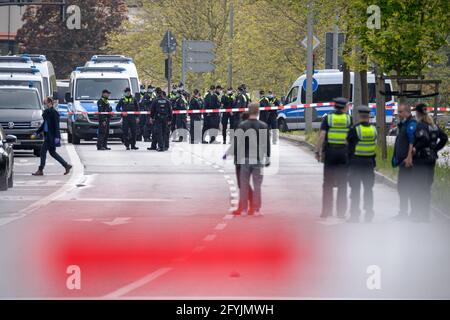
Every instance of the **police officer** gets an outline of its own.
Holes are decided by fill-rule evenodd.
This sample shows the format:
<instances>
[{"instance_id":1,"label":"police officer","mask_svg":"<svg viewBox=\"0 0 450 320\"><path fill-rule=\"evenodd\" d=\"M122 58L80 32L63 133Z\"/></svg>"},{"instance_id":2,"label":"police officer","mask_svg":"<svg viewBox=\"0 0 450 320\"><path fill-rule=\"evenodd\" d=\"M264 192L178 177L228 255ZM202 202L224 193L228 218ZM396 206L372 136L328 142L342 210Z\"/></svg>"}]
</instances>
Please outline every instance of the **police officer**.
<instances>
[{"instance_id":1,"label":"police officer","mask_svg":"<svg viewBox=\"0 0 450 320\"><path fill-rule=\"evenodd\" d=\"M151 106L151 114L150 114L153 124L155 136L157 143L158 148L156 150L159 152L163 152L169 149L168 138L167 140L170 125L172 120L172 109L170 101L164 97L161 88L156 88L156 93L157 97L153 102ZM149 150L153 150L150 147Z\"/></svg>"},{"instance_id":2,"label":"police officer","mask_svg":"<svg viewBox=\"0 0 450 320\"><path fill-rule=\"evenodd\" d=\"M201 127L201 123L202 117L200 113L190 113L190 143L192 144L197 143L202 141L200 137L202 133ZM203 102L200 96L200 93L198 89L193 90L193 96L189 104L189 110L199 110L203 109ZM195 129L196 127L201 129L196 131Z\"/></svg>"},{"instance_id":3,"label":"police officer","mask_svg":"<svg viewBox=\"0 0 450 320\"><path fill-rule=\"evenodd\" d=\"M111 150L107 145L109 133L110 121L111 115L99 114L99 124L98 133L97 146L97 150ZM112 108L108 100L111 92L106 89L102 91L102 96L97 102L98 112L112 112Z\"/></svg>"},{"instance_id":4,"label":"police officer","mask_svg":"<svg viewBox=\"0 0 450 320\"><path fill-rule=\"evenodd\" d=\"M138 116L131 114L123 114L122 119L123 141L127 150L130 150L130 145L132 150L136 150L140 149L136 146L136 128L139 121ZM120 99L116 108L117 112L135 112L139 111L139 105L137 100L132 96L130 88L126 88L124 97Z\"/></svg>"},{"instance_id":5,"label":"police officer","mask_svg":"<svg viewBox=\"0 0 450 320\"><path fill-rule=\"evenodd\" d=\"M203 140L207 131L209 130L210 139L209 143L216 143L216 137L219 129L220 123L220 113L209 112L204 116L204 120L203 133ZM220 102L219 98L221 86L216 86L212 85L210 88L209 92L205 95L204 100L204 105L205 109L220 109ZM204 139L202 143L207 143Z\"/></svg>"},{"instance_id":6,"label":"police officer","mask_svg":"<svg viewBox=\"0 0 450 320\"><path fill-rule=\"evenodd\" d=\"M348 158L347 135L352 122L351 117L347 114L348 108L348 100L344 98L334 98L335 106L335 111L327 115L322 121L316 153L316 160L321 161L323 157L324 167L324 174L321 218L326 218L332 215L333 205L333 187L338 189L336 202L337 216L344 219L347 209L347 180Z\"/></svg>"},{"instance_id":7,"label":"police officer","mask_svg":"<svg viewBox=\"0 0 450 320\"><path fill-rule=\"evenodd\" d=\"M171 104L171 107L174 108L176 104L176 100L178 99L178 89L177 85L173 85L173 86L169 94L168 93L168 98ZM172 133L176 128L176 119L177 115L175 113L173 116L173 120L171 123L170 128L170 130L169 137L171 132Z\"/></svg>"},{"instance_id":8,"label":"police officer","mask_svg":"<svg viewBox=\"0 0 450 320\"><path fill-rule=\"evenodd\" d=\"M238 92L235 98L234 104L234 108L238 108L242 109L247 108L249 103L247 95L245 94L245 90L240 85L238 88ZM238 124L240 121L240 116L241 112L236 112L233 117L233 121L235 124L235 128L237 128Z\"/></svg>"},{"instance_id":9,"label":"police officer","mask_svg":"<svg viewBox=\"0 0 450 320\"><path fill-rule=\"evenodd\" d=\"M358 111L360 122L349 130L347 140L349 148L349 182L351 189L351 195L350 218L346 221L351 222L359 222L360 214L360 203L361 183L364 188L364 206L365 214L364 218L365 222L371 222L374 216L373 201L373 190L375 179L375 174L374 172L376 164L375 158L376 154L376 149L377 131L376 127L370 124L370 108L366 106L361 106Z\"/></svg>"},{"instance_id":10,"label":"police officer","mask_svg":"<svg viewBox=\"0 0 450 320\"><path fill-rule=\"evenodd\" d=\"M142 114L138 116L139 120L139 122L137 126L137 136L136 140L141 142L144 137L146 130L147 123L147 119L146 115ZM139 102L139 106L141 111L145 111L145 107L144 106L147 93L144 85L141 85L140 88Z\"/></svg>"},{"instance_id":11,"label":"police officer","mask_svg":"<svg viewBox=\"0 0 450 320\"><path fill-rule=\"evenodd\" d=\"M420 103L415 107L416 113L417 125L415 135L413 154L413 170L415 193L412 198L411 205L412 206L411 219L416 222L425 222L429 220L431 197L431 191L434 178L434 171L439 151L444 148L448 141L448 137L446 133L435 124L431 116L428 114L426 104Z\"/></svg>"},{"instance_id":12,"label":"police officer","mask_svg":"<svg viewBox=\"0 0 450 320\"><path fill-rule=\"evenodd\" d=\"M183 92L185 91L179 89L177 92L177 98L174 105L173 110L182 111L186 111L188 107L188 103L186 98L187 92ZM175 120L175 125L176 129L187 129L187 114L177 114ZM174 140L174 142L179 141L177 142L182 142L184 137L180 136L179 135L178 140Z\"/></svg>"},{"instance_id":13,"label":"police officer","mask_svg":"<svg viewBox=\"0 0 450 320\"><path fill-rule=\"evenodd\" d=\"M272 134L272 142L273 144L277 144L278 140L278 126L277 121L278 115L277 110L272 110L268 111L268 117L267 121L268 127ZM267 95L268 100L269 98L270 106L273 107L277 107L281 106L279 101L273 93L272 91L269 91Z\"/></svg>"},{"instance_id":14,"label":"police officer","mask_svg":"<svg viewBox=\"0 0 450 320\"><path fill-rule=\"evenodd\" d=\"M270 102L268 98L269 97L266 97L264 89L259 92L260 96L260 101L259 99L260 108L263 108L270 107ZM268 124L269 111L267 110L261 110L260 113L259 120L264 122L264 123Z\"/></svg>"},{"instance_id":15,"label":"police officer","mask_svg":"<svg viewBox=\"0 0 450 320\"><path fill-rule=\"evenodd\" d=\"M223 112L221 120L222 128L223 144L227 144L226 143L228 124L230 129L233 130L235 129L235 125L234 121L233 114L232 112ZM221 100L221 104L222 108L227 109L232 109L234 104L234 98L233 89L229 87L226 93L227 94L223 94Z\"/></svg>"},{"instance_id":16,"label":"police officer","mask_svg":"<svg viewBox=\"0 0 450 320\"><path fill-rule=\"evenodd\" d=\"M155 98L156 100L155 88L151 85L150 84L147 88L147 92L145 93L141 108L142 109L148 113L148 114L145 115L145 125L143 133L144 141L148 142L152 140L152 132L153 132L149 113L151 110L151 105Z\"/></svg>"}]
</instances>

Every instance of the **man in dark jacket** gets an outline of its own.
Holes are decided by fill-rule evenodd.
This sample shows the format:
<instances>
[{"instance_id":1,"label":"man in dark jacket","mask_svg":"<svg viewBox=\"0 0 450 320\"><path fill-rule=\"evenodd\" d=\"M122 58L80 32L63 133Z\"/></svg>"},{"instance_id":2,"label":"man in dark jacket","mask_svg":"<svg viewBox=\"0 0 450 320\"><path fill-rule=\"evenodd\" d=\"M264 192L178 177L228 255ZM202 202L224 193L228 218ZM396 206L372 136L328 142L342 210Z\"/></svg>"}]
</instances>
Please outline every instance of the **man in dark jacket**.
<instances>
[{"instance_id":1,"label":"man in dark jacket","mask_svg":"<svg viewBox=\"0 0 450 320\"><path fill-rule=\"evenodd\" d=\"M45 101L46 110L42 114L44 121L33 137L34 138L39 135L44 134L44 142L41 148L40 159L41 157L40 165L37 171L31 175L36 176L42 176L44 175L43 171L46 163L46 155L48 151L52 157L60 163L65 169L64 175L69 174L72 166L65 161L56 151L56 147L60 146L60 138L61 140L59 123L60 121L59 113L54 109L54 103L52 98L47 97Z\"/></svg>"},{"instance_id":2,"label":"man in dark jacket","mask_svg":"<svg viewBox=\"0 0 450 320\"><path fill-rule=\"evenodd\" d=\"M131 114L127 114L127 112L132 112L139 111L139 105L137 100L132 96L130 88L126 88L124 97L121 98L118 103L116 109L119 112L124 112L122 119L123 141L127 150L130 150L130 144L132 150L137 150L140 148L136 147L137 125L139 121L139 117L135 115Z\"/></svg>"},{"instance_id":3,"label":"man in dark jacket","mask_svg":"<svg viewBox=\"0 0 450 320\"><path fill-rule=\"evenodd\" d=\"M201 134L202 134L201 125L202 116L201 113L190 113L190 144L199 143L202 141ZM203 102L200 96L200 93L198 89L193 90L193 96L189 104L189 110L196 111L203 109ZM194 129L199 128L199 131Z\"/></svg>"},{"instance_id":4,"label":"man in dark jacket","mask_svg":"<svg viewBox=\"0 0 450 320\"><path fill-rule=\"evenodd\" d=\"M234 213L234 215L248 215L260 216L261 202L261 187L263 179L262 171L264 166L269 166L271 153L270 142L270 136L267 125L263 122L258 120L259 112L259 103L252 103L249 107L249 119L240 123L235 132L234 137L234 156L235 165L240 165L240 195L239 208ZM253 199L252 208L249 208L249 192L250 180L253 180Z\"/></svg>"}]
</instances>

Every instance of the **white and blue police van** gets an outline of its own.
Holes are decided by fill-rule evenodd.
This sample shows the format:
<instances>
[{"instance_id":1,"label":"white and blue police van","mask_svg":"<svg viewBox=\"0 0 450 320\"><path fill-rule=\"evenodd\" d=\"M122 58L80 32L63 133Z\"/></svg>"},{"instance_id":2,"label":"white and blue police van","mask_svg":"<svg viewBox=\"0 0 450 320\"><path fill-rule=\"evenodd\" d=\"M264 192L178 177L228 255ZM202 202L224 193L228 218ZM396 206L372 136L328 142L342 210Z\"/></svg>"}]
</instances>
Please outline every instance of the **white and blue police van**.
<instances>
[{"instance_id":1,"label":"white and blue police van","mask_svg":"<svg viewBox=\"0 0 450 320\"><path fill-rule=\"evenodd\" d=\"M332 102L334 98L342 96L343 71L331 69L325 70L316 70L313 76L313 103L323 103ZM300 129L305 129L304 108L292 108L278 111L278 125L281 131ZM299 77L293 84L289 92L284 100L284 106L299 105L306 103L306 74ZM313 128L319 128L322 118L328 113L334 110L334 106L321 106L317 107L313 107ZM369 104L376 103L375 76L372 72L367 74ZM391 107L386 109L386 119L387 123L392 122L394 114L394 108L395 102L392 96L386 96L386 105ZM351 86L351 95L349 103L353 101L354 91L354 73L350 72ZM392 91L392 84L391 80L386 80L385 89L386 93ZM376 108L371 106L372 110L371 114L372 120L376 115Z\"/></svg>"},{"instance_id":2,"label":"white and blue police van","mask_svg":"<svg viewBox=\"0 0 450 320\"><path fill-rule=\"evenodd\" d=\"M119 67L124 68L130 77L131 85L130 87L133 95L140 92L140 83L137 69L134 63L132 58L126 57L122 55L94 55L90 61L86 62L85 67Z\"/></svg>"},{"instance_id":3,"label":"white and blue police van","mask_svg":"<svg viewBox=\"0 0 450 320\"><path fill-rule=\"evenodd\" d=\"M24 56L0 56L0 86L23 86L36 88L38 91L42 100L47 96L45 90L44 79L39 69L34 64L30 57Z\"/></svg>"},{"instance_id":4,"label":"white and blue police van","mask_svg":"<svg viewBox=\"0 0 450 320\"><path fill-rule=\"evenodd\" d=\"M50 96L51 97L55 97L57 89L56 77L53 65L50 61L48 61L45 55L31 54L23 54L22 57L29 57L33 63L34 66L38 69L40 73L43 78L43 85L44 97Z\"/></svg>"},{"instance_id":5,"label":"white and blue police van","mask_svg":"<svg viewBox=\"0 0 450 320\"><path fill-rule=\"evenodd\" d=\"M71 74L69 86L69 91L65 95L65 101L67 102L68 116L67 123L68 143L79 144L81 139L87 140L91 140L97 136L99 120L99 116L95 114L87 114L87 112L98 112L97 102L101 97L103 89L107 89L111 92L110 99L111 108L115 111L118 102L123 96L125 88L131 87L131 80L129 75L125 69L120 67L103 67L78 67ZM112 115L110 119L110 137L117 138L122 138L121 122L122 123L121 115Z\"/></svg>"}]
</instances>

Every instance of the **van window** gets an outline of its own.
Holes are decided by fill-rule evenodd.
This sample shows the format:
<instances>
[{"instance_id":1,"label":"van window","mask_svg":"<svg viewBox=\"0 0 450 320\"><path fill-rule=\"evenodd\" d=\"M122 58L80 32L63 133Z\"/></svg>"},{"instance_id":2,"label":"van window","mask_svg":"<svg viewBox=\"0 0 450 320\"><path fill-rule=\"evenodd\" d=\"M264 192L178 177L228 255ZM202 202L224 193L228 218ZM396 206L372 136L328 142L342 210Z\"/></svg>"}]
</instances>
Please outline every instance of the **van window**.
<instances>
[{"instance_id":1,"label":"van window","mask_svg":"<svg viewBox=\"0 0 450 320\"><path fill-rule=\"evenodd\" d=\"M124 89L130 86L128 79L79 79L76 81L75 100L97 100L101 98L101 94L104 89L108 89L112 93L110 97L111 100L116 100L120 99L123 95Z\"/></svg>"},{"instance_id":2,"label":"van window","mask_svg":"<svg viewBox=\"0 0 450 320\"><path fill-rule=\"evenodd\" d=\"M40 109L39 95L33 90L11 89L4 88L0 90L0 109Z\"/></svg>"},{"instance_id":3,"label":"van window","mask_svg":"<svg viewBox=\"0 0 450 320\"><path fill-rule=\"evenodd\" d=\"M376 93L375 84L373 83L369 83L368 86L368 93L369 103L376 103ZM386 83L385 84L385 92L391 91L391 89L390 84ZM392 97L391 95L387 95L386 97L385 95L385 101L387 102L391 101Z\"/></svg>"},{"instance_id":4,"label":"van window","mask_svg":"<svg viewBox=\"0 0 450 320\"><path fill-rule=\"evenodd\" d=\"M334 99L342 96L342 84L322 84L324 85L319 85L317 89L313 94L313 103L331 102ZM306 91L302 89L302 103L306 103Z\"/></svg>"},{"instance_id":5,"label":"van window","mask_svg":"<svg viewBox=\"0 0 450 320\"><path fill-rule=\"evenodd\" d=\"M297 86L292 88L287 97L286 100L285 104L288 104L296 101L298 97L298 93L299 87Z\"/></svg>"},{"instance_id":6,"label":"van window","mask_svg":"<svg viewBox=\"0 0 450 320\"><path fill-rule=\"evenodd\" d=\"M38 90L39 94L42 94L42 86L40 81L19 80L18 80L0 80L0 86L21 86L30 87L30 85Z\"/></svg>"},{"instance_id":7,"label":"van window","mask_svg":"<svg viewBox=\"0 0 450 320\"><path fill-rule=\"evenodd\" d=\"M141 91L140 90L138 80L137 78L130 78L131 82L131 88L133 93L137 93Z\"/></svg>"}]
</instances>

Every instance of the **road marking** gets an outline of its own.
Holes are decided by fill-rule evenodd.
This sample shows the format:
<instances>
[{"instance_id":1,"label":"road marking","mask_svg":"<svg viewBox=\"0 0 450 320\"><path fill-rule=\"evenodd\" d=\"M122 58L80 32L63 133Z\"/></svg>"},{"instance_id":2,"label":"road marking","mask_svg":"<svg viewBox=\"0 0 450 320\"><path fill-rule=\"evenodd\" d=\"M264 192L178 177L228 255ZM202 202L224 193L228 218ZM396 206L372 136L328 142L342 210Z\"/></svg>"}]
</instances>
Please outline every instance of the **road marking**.
<instances>
[{"instance_id":1,"label":"road marking","mask_svg":"<svg viewBox=\"0 0 450 320\"><path fill-rule=\"evenodd\" d=\"M26 181L15 181L15 185L18 186L26 186L31 187L29 186L40 187L44 187L44 186L48 187L52 187L63 184L63 182L59 180L28 180Z\"/></svg>"},{"instance_id":2,"label":"road marking","mask_svg":"<svg viewBox=\"0 0 450 320\"><path fill-rule=\"evenodd\" d=\"M37 196L0 196L0 201L36 201L42 198L43 197Z\"/></svg>"},{"instance_id":3,"label":"road marking","mask_svg":"<svg viewBox=\"0 0 450 320\"><path fill-rule=\"evenodd\" d=\"M227 214L224 218L224 220L230 220L234 218L234 215Z\"/></svg>"},{"instance_id":4,"label":"road marking","mask_svg":"<svg viewBox=\"0 0 450 320\"><path fill-rule=\"evenodd\" d=\"M227 225L226 223L219 223L215 228L214 230L224 230Z\"/></svg>"},{"instance_id":5,"label":"road marking","mask_svg":"<svg viewBox=\"0 0 450 320\"><path fill-rule=\"evenodd\" d=\"M235 199L234 199L229 202L233 205L235 205L239 204L239 200Z\"/></svg>"},{"instance_id":6,"label":"road marking","mask_svg":"<svg viewBox=\"0 0 450 320\"><path fill-rule=\"evenodd\" d=\"M232 199L233 198L238 198L239 195L237 194L239 193L233 192L231 194Z\"/></svg>"},{"instance_id":7,"label":"road marking","mask_svg":"<svg viewBox=\"0 0 450 320\"><path fill-rule=\"evenodd\" d=\"M165 267L165 268L158 269L158 270L145 276L142 278L127 285L112 292L108 294L103 297L105 299L116 299L124 295L145 285L153 281L172 270L173 269L169 267Z\"/></svg>"},{"instance_id":8,"label":"road marking","mask_svg":"<svg viewBox=\"0 0 450 320\"><path fill-rule=\"evenodd\" d=\"M208 242L213 241L216 237L216 235L215 234L212 234L208 235L202 240Z\"/></svg>"},{"instance_id":9,"label":"road marking","mask_svg":"<svg viewBox=\"0 0 450 320\"><path fill-rule=\"evenodd\" d=\"M64 198L60 198L55 200L58 201L70 201L91 202L173 202L176 200L172 199L159 199L155 198L150 199L138 198L73 198L68 197Z\"/></svg>"},{"instance_id":10,"label":"road marking","mask_svg":"<svg viewBox=\"0 0 450 320\"><path fill-rule=\"evenodd\" d=\"M129 220L132 218L126 217L118 217L114 219L114 220L106 222L101 222L104 224L111 226L121 225L129 223Z\"/></svg>"},{"instance_id":11,"label":"road marking","mask_svg":"<svg viewBox=\"0 0 450 320\"><path fill-rule=\"evenodd\" d=\"M75 219L72 221L83 222L91 222L95 220L91 218L87 218L85 219Z\"/></svg>"},{"instance_id":12,"label":"road marking","mask_svg":"<svg viewBox=\"0 0 450 320\"><path fill-rule=\"evenodd\" d=\"M316 222L318 223L327 226L332 226L341 224L345 223L345 220L339 219L341 220L337 220L333 219L333 220L328 219L326 220L321 220Z\"/></svg>"}]
</instances>

